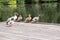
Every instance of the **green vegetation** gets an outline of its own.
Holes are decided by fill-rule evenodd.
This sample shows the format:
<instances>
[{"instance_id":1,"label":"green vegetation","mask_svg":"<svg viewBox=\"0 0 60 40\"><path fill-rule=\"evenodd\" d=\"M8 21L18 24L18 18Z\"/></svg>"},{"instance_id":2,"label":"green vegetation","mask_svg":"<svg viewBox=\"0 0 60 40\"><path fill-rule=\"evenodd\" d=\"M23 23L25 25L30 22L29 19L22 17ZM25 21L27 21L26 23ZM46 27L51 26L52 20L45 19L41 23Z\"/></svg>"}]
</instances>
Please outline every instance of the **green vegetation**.
<instances>
[{"instance_id":1,"label":"green vegetation","mask_svg":"<svg viewBox=\"0 0 60 40\"><path fill-rule=\"evenodd\" d=\"M58 0L0 0L0 21L6 21L8 17L13 16L11 15L15 12L17 12L17 13L22 15L24 19L22 20L24 20L27 15L30 14L32 15L32 17L40 15L40 22L44 22L55 23L60 23L60 10L59 12L60 8L60 1ZM46 1L47 1L47 2L46 3Z\"/></svg>"}]
</instances>

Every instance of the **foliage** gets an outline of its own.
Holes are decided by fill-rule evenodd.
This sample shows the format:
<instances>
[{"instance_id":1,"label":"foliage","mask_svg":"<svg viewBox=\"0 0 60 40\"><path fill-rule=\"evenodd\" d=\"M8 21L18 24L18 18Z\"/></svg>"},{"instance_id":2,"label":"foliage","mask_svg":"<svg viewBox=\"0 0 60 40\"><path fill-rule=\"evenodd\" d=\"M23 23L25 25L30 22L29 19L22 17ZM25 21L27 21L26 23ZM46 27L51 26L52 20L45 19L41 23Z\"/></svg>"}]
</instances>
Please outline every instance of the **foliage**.
<instances>
[{"instance_id":1,"label":"foliage","mask_svg":"<svg viewBox=\"0 0 60 40\"><path fill-rule=\"evenodd\" d=\"M24 19L23 20L25 19L28 14L31 14L33 19L34 16L36 16L40 15L40 22L44 22L55 23L60 23L60 12L57 11L57 7L58 3L53 3L55 2L49 3L41 3L43 4L39 3L40 0L4 0L0 0L0 21L6 21L8 17L13 16L11 15L15 12L19 12L17 13L22 15ZM42 1L58 1L56 0L41 0ZM59 7L58 9L60 9ZM59 6L60 8L60 5Z\"/></svg>"}]
</instances>

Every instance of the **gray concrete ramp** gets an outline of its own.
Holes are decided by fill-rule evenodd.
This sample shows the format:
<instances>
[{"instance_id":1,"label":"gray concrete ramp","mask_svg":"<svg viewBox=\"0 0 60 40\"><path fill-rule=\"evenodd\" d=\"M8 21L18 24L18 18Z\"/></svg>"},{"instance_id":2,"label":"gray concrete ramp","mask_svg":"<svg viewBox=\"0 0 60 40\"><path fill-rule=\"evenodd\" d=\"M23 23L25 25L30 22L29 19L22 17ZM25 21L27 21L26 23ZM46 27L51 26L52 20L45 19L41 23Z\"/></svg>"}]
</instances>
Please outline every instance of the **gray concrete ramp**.
<instances>
[{"instance_id":1,"label":"gray concrete ramp","mask_svg":"<svg viewBox=\"0 0 60 40\"><path fill-rule=\"evenodd\" d=\"M1 22L0 25L0 40L60 40L60 26L59 25L55 25L49 24L50 25L46 24L35 24L29 23L17 22L11 27L6 27L8 26L4 23L6 22Z\"/></svg>"}]
</instances>

